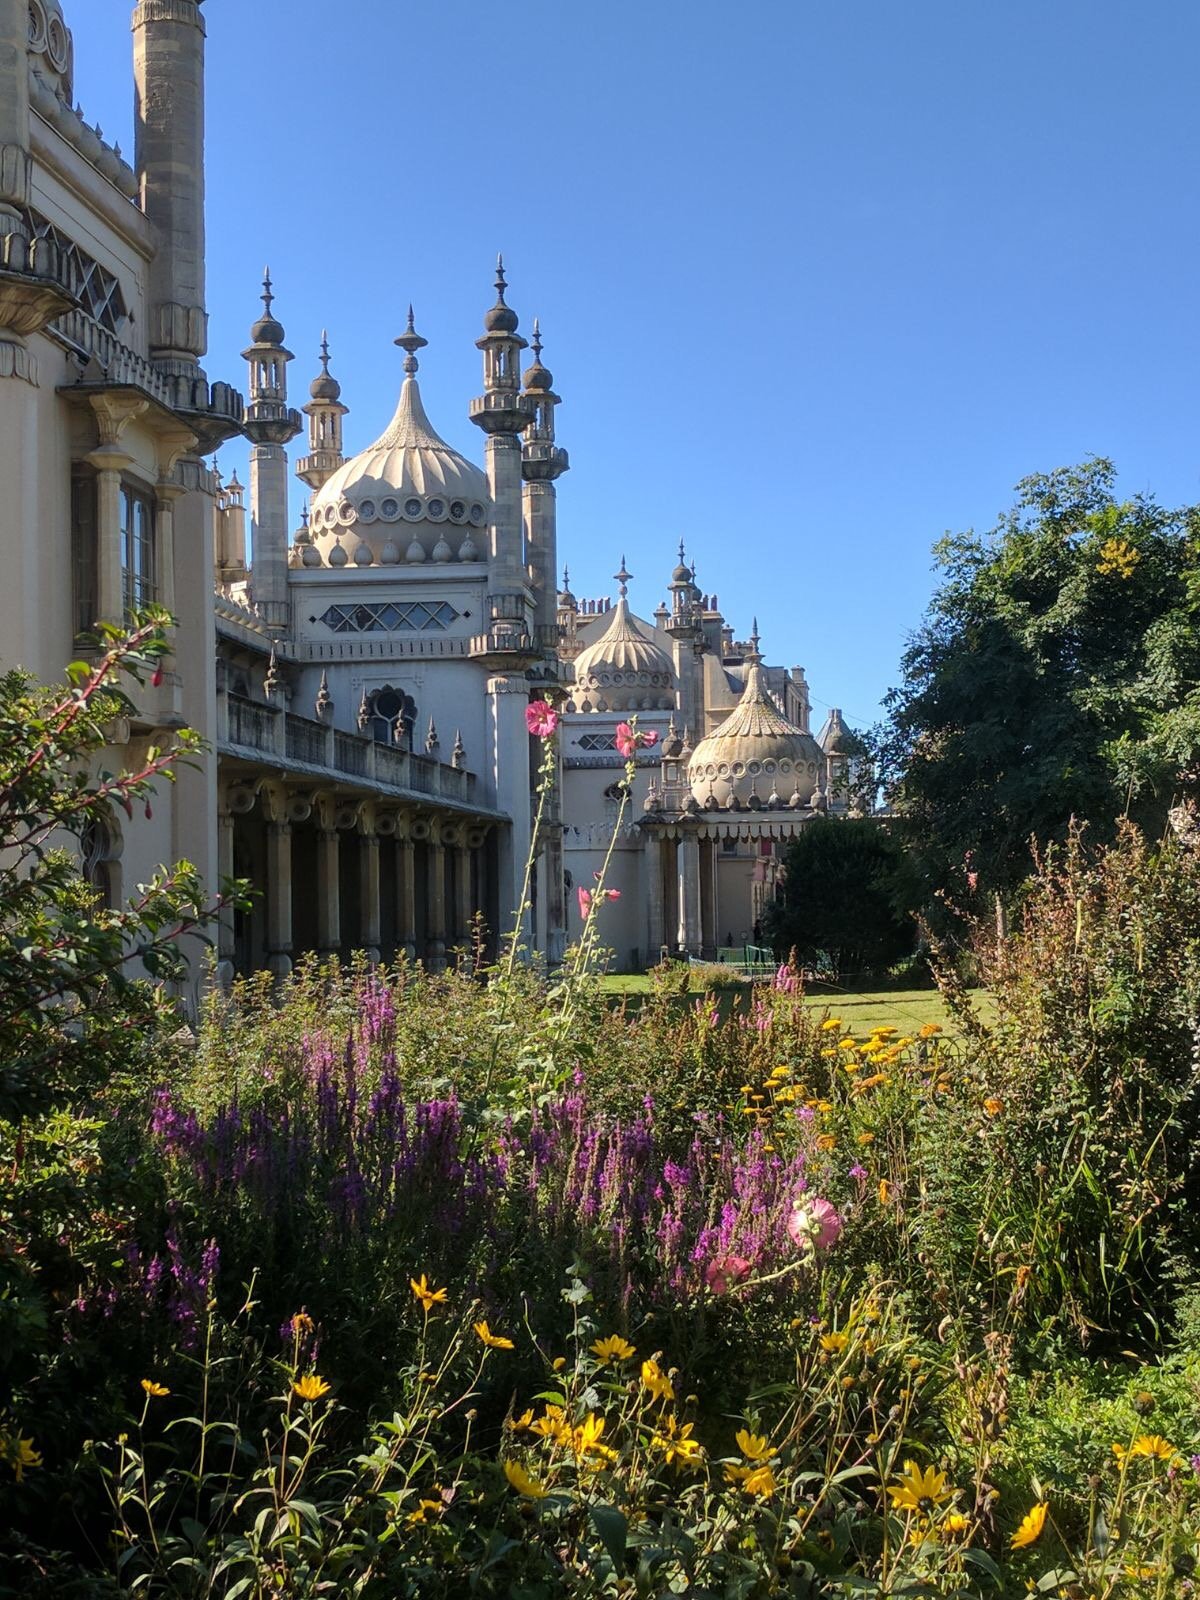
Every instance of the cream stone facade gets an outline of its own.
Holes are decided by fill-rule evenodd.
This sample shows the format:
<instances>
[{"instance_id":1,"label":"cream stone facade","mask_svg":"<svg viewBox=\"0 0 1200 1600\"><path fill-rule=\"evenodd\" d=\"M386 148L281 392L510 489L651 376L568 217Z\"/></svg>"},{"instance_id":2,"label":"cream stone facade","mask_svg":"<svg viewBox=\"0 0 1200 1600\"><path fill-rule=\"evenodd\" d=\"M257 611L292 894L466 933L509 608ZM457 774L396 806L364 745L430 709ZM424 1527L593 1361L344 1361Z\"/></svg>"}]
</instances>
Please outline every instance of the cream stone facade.
<instances>
[{"instance_id":1,"label":"cream stone facade","mask_svg":"<svg viewBox=\"0 0 1200 1600\"><path fill-rule=\"evenodd\" d=\"M120 899L161 864L186 855L208 876L248 876L259 892L252 910L220 926L220 970L287 972L300 952L410 954L437 968L470 943L477 916L494 936L511 929L532 837L537 750L523 717L530 700L548 698L563 711L561 782L541 829L527 941L553 965L577 926L576 899L612 848L605 935L622 965L643 965L668 948L699 955L752 937L789 835L824 808L843 809L854 743L836 711L814 740L804 673L764 666L756 631L740 645L680 552L667 597L648 619L631 611L624 561L616 603L579 601L558 585L557 481L570 465L555 436L558 403L535 321L530 365L501 262L481 335L482 388L466 409L484 437L482 466L447 445L426 414L419 387L420 336L411 308L401 336L396 413L362 449L347 455L347 406L325 341L302 410L289 400L290 352L269 273L244 351L245 390L207 374L204 221L204 18L200 0L141 0L132 10L136 143L132 165L75 111L71 35L58 0L0 0L0 532L7 580L0 592L2 659L54 680L98 619L118 620L143 601L161 601L180 617L173 668L159 690L147 690L109 758L136 763L148 745L186 723L208 736L213 754L141 818L88 843L87 869L102 892ZM633 795L622 811L617 726L634 716L661 741L640 755ZM234 436L251 442L249 485L223 480L209 458ZM298 529L289 518L289 470L309 494Z\"/></svg>"}]
</instances>

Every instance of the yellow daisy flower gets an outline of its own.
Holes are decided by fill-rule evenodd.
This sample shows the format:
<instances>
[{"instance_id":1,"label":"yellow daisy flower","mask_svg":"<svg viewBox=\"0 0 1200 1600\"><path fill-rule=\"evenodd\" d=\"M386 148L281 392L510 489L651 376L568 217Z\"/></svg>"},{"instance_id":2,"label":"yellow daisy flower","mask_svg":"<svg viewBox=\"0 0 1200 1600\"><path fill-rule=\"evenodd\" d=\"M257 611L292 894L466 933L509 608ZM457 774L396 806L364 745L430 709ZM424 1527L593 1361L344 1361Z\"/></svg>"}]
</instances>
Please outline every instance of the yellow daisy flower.
<instances>
[{"instance_id":1,"label":"yellow daisy flower","mask_svg":"<svg viewBox=\"0 0 1200 1600\"><path fill-rule=\"evenodd\" d=\"M590 1348L603 1365L632 1358L636 1352L635 1347L621 1336L615 1334L603 1339L596 1340Z\"/></svg>"},{"instance_id":2,"label":"yellow daisy flower","mask_svg":"<svg viewBox=\"0 0 1200 1600\"><path fill-rule=\"evenodd\" d=\"M1044 1527L1048 1510L1048 1503L1036 1503L1025 1515L1010 1541L1010 1549L1020 1549L1033 1544L1040 1536Z\"/></svg>"},{"instance_id":3,"label":"yellow daisy flower","mask_svg":"<svg viewBox=\"0 0 1200 1600\"><path fill-rule=\"evenodd\" d=\"M493 1334L485 1320L473 1325L475 1333L484 1345L491 1349L504 1350L511 1350L515 1348L512 1340L504 1336Z\"/></svg>"},{"instance_id":4,"label":"yellow daisy flower","mask_svg":"<svg viewBox=\"0 0 1200 1600\"><path fill-rule=\"evenodd\" d=\"M302 1400L306 1402L312 1402L321 1398L329 1392L331 1386L314 1373L306 1375L292 1384L293 1392Z\"/></svg>"},{"instance_id":5,"label":"yellow daisy flower","mask_svg":"<svg viewBox=\"0 0 1200 1600\"><path fill-rule=\"evenodd\" d=\"M547 1491L541 1482L516 1461L508 1460L503 1463L505 1475L509 1483L518 1493L527 1498L537 1500L545 1498Z\"/></svg>"}]
</instances>

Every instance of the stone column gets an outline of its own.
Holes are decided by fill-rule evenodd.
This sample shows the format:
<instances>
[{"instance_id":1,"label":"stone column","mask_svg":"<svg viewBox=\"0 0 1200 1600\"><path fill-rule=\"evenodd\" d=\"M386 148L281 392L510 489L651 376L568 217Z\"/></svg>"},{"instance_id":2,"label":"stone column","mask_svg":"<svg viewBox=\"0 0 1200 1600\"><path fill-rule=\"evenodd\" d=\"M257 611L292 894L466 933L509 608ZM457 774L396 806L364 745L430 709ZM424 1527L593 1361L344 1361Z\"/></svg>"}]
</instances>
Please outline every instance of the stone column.
<instances>
[{"instance_id":1,"label":"stone column","mask_svg":"<svg viewBox=\"0 0 1200 1600\"><path fill-rule=\"evenodd\" d=\"M11 234L28 235L21 214L28 203L31 167L30 134L29 73L26 45L29 37L29 10L26 0L0 0L0 239Z\"/></svg>"},{"instance_id":2,"label":"stone column","mask_svg":"<svg viewBox=\"0 0 1200 1600\"><path fill-rule=\"evenodd\" d=\"M441 972L445 969L446 938L445 849L438 824L434 822L427 845L428 880L427 887L427 966L431 972Z\"/></svg>"},{"instance_id":3,"label":"stone column","mask_svg":"<svg viewBox=\"0 0 1200 1600\"><path fill-rule=\"evenodd\" d=\"M524 717L530 689L523 675L496 676L488 680L488 735L497 809L511 818L511 826L500 831L497 843L498 859L498 937L502 944L511 934L518 911L532 831L530 792L529 739ZM528 944L528 909L521 911L519 943Z\"/></svg>"},{"instance_id":4,"label":"stone column","mask_svg":"<svg viewBox=\"0 0 1200 1600\"><path fill-rule=\"evenodd\" d=\"M359 857L361 917L360 938L366 956L372 964L378 964L381 959L380 945L381 937L380 842L373 815L365 815L359 824L360 838Z\"/></svg>"},{"instance_id":5,"label":"stone column","mask_svg":"<svg viewBox=\"0 0 1200 1600\"><path fill-rule=\"evenodd\" d=\"M226 789L219 792L217 816L217 854L219 878L223 881L234 876L234 819ZM218 963L217 980L222 987L226 987L233 977L233 959L235 951L234 909L226 904L219 916L217 945Z\"/></svg>"},{"instance_id":6,"label":"stone column","mask_svg":"<svg viewBox=\"0 0 1200 1600\"><path fill-rule=\"evenodd\" d=\"M176 609L175 528L174 523L175 502L184 492L183 487L172 482L159 482L156 503L158 578L159 602L174 613Z\"/></svg>"},{"instance_id":7,"label":"stone column","mask_svg":"<svg viewBox=\"0 0 1200 1600\"><path fill-rule=\"evenodd\" d=\"M713 931L715 922L713 895L713 874L712 870L714 843L711 839L703 839L699 845L699 864L700 874L698 884L700 936L700 953L706 958L715 958L716 938Z\"/></svg>"},{"instance_id":8,"label":"stone column","mask_svg":"<svg viewBox=\"0 0 1200 1600\"><path fill-rule=\"evenodd\" d=\"M280 784L267 784L261 790L262 809L266 825L266 901L268 968L278 980L286 977L292 969L291 954L293 942L292 821L301 820L308 807L305 801L290 802L286 790Z\"/></svg>"},{"instance_id":9,"label":"stone column","mask_svg":"<svg viewBox=\"0 0 1200 1600\"><path fill-rule=\"evenodd\" d=\"M648 830L644 836L644 853L647 875L647 929L648 945L645 965L650 966L657 965L665 939L662 842L654 831Z\"/></svg>"},{"instance_id":10,"label":"stone column","mask_svg":"<svg viewBox=\"0 0 1200 1600\"><path fill-rule=\"evenodd\" d=\"M416 957L415 868L415 845L402 822L397 832L395 861L396 879L396 938L398 950L402 950L407 959L412 960Z\"/></svg>"},{"instance_id":11,"label":"stone column","mask_svg":"<svg viewBox=\"0 0 1200 1600\"><path fill-rule=\"evenodd\" d=\"M688 830L679 842L679 883L680 887L682 943L689 954L699 954L701 942L700 915L700 842L697 833Z\"/></svg>"},{"instance_id":12,"label":"stone column","mask_svg":"<svg viewBox=\"0 0 1200 1600\"><path fill-rule=\"evenodd\" d=\"M85 459L97 469L97 551L98 563L97 618L120 626L125 614L121 515L121 474L132 462L132 458L114 445L100 447Z\"/></svg>"},{"instance_id":13,"label":"stone column","mask_svg":"<svg viewBox=\"0 0 1200 1600\"><path fill-rule=\"evenodd\" d=\"M340 871L339 848L335 801L324 796L315 807L317 822L317 890L318 912L318 946L321 956L326 957L338 954L341 948Z\"/></svg>"},{"instance_id":14,"label":"stone column","mask_svg":"<svg viewBox=\"0 0 1200 1600\"><path fill-rule=\"evenodd\" d=\"M473 907L472 882L473 852L470 846L463 841L456 845L457 902L456 919L456 939L469 949L471 940Z\"/></svg>"}]
</instances>

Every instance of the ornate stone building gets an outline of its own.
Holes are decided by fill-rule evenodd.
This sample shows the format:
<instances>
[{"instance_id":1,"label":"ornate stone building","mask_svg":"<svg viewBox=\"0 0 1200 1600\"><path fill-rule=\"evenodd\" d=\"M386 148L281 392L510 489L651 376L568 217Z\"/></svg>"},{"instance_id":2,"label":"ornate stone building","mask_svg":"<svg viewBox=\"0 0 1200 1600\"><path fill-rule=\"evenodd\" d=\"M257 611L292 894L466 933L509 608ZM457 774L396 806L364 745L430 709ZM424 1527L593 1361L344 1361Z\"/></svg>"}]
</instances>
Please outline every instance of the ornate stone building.
<instances>
[{"instance_id":1,"label":"ornate stone building","mask_svg":"<svg viewBox=\"0 0 1200 1600\"><path fill-rule=\"evenodd\" d=\"M156 599L179 615L175 669L143 701L110 754L129 762L184 723L208 735L214 754L164 795L153 816L89 841L87 869L102 892L119 899L161 863L187 855L209 876L249 876L259 891L253 910L219 929L225 969L286 971L300 952L410 954L438 967L467 942L477 912L493 933L511 928L531 841L536 753L523 720L529 700L547 697L564 709L561 782L539 839L529 943L557 961L573 928L575 897L612 849L607 935L622 963L642 964L667 946L699 953L750 936L776 876L778 847L821 808L842 806L852 748L837 712L814 741L804 673L763 665L756 631L740 645L680 552L664 604L643 620L630 609L623 561L617 603L576 601L558 574L556 486L569 461L556 439L557 397L535 321L529 358L501 263L481 334L482 388L466 409L484 436L482 467L450 447L427 418L417 379L424 341L409 309L394 414L371 444L347 456L347 407L324 340L302 410L288 396L292 361L269 273L245 351L245 392L207 375L203 161L205 24L200 0L139 0L133 11L136 142L132 166L74 108L71 37L58 0L0 0L0 530L7 581L0 593L2 658L53 680L94 623ZM641 758L633 794L623 806L616 726L634 714L662 740ZM249 488L216 473L211 454L234 436L250 441ZM289 516L289 445L308 500L297 528Z\"/></svg>"}]
</instances>

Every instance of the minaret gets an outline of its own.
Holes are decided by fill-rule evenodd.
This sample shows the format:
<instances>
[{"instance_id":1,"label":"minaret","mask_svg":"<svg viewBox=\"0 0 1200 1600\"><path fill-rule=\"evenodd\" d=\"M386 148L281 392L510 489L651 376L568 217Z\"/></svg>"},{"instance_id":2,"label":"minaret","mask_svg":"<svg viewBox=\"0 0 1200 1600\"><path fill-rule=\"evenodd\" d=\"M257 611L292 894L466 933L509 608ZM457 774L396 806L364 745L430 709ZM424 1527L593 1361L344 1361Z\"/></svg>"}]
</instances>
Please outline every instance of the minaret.
<instances>
[{"instance_id":1,"label":"minaret","mask_svg":"<svg viewBox=\"0 0 1200 1600\"><path fill-rule=\"evenodd\" d=\"M329 371L330 354L327 330L323 330L320 356L321 372L310 385L310 402L301 409L309 420L309 452L296 463L296 476L314 491L319 490L333 473L344 464L342 420L349 410L341 401L341 386Z\"/></svg>"},{"instance_id":2,"label":"minaret","mask_svg":"<svg viewBox=\"0 0 1200 1600\"><path fill-rule=\"evenodd\" d=\"M273 295L269 267L264 273L263 314L251 328L251 345L242 353L249 364L249 393L245 416L245 433L252 440L250 490L252 544L251 593L267 625L278 633L288 626L287 564L289 536L287 443L302 429L299 413L287 407L287 366L293 357L283 344L285 330L272 313Z\"/></svg>"},{"instance_id":3,"label":"minaret","mask_svg":"<svg viewBox=\"0 0 1200 1600\"><path fill-rule=\"evenodd\" d=\"M135 91L135 168L140 179L142 208L156 230L157 244L149 266L148 323L149 357L162 371L187 379L198 376L200 359L207 351L207 320L205 301L204 71L205 27L198 0L140 0L133 12Z\"/></svg>"},{"instance_id":4,"label":"minaret","mask_svg":"<svg viewBox=\"0 0 1200 1600\"><path fill-rule=\"evenodd\" d=\"M523 374L525 396L533 405L533 420L525 432L522 459L524 518L527 556L534 594L534 615L537 643L551 657L555 653L559 635L557 594L554 587L557 570L556 498L555 480L570 468L567 452L555 444L555 410L561 398L552 391L553 376L541 361L542 347L539 320L534 318L532 348L534 361Z\"/></svg>"},{"instance_id":5,"label":"minaret","mask_svg":"<svg viewBox=\"0 0 1200 1600\"><path fill-rule=\"evenodd\" d=\"M695 581L695 568L687 566L684 542L680 540L679 561L674 570L669 588L672 598L671 612L666 622L666 632L672 641L677 680L679 684L679 710L683 726L698 739L705 736L703 696L700 660L704 642L700 596Z\"/></svg>"},{"instance_id":6,"label":"minaret","mask_svg":"<svg viewBox=\"0 0 1200 1600\"><path fill-rule=\"evenodd\" d=\"M489 532L489 583L486 655L497 658L495 664L511 670L505 656L511 654L511 667L517 666L517 656L531 656L531 616L525 574L522 504L522 450L520 436L533 420L534 402L519 390L518 355L528 344L518 333L519 318L504 300L506 285L502 257L497 257L497 302L485 317L485 335L475 342L483 353L484 393L470 402L470 419L486 433L486 465L493 517Z\"/></svg>"}]
</instances>

